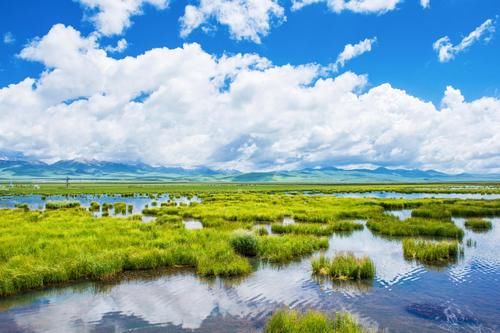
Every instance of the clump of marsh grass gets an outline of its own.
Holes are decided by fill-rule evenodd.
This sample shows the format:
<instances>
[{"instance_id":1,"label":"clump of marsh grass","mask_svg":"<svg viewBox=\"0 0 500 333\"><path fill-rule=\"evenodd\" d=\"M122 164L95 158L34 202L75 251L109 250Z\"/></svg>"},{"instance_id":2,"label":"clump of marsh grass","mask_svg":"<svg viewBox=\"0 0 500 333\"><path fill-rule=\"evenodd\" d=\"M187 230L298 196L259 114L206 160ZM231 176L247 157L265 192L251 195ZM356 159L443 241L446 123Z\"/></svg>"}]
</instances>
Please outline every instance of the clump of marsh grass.
<instances>
[{"instance_id":1,"label":"clump of marsh grass","mask_svg":"<svg viewBox=\"0 0 500 333\"><path fill-rule=\"evenodd\" d=\"M300 223L284 225L282 224L272 224L271 229L273 233L282 234L300 234L309 235L324 236L328 236L336 232L351 232L355 230L360 230L365 227L361 224L350 221L337 221L325 224L319 223Z\"/></svg>"},{"instance_id":2,"label":"clump of marsh grass","mask_svg":"<svg viewBox=\"0 0 500 333\"><path fill-rule=\"evenodd\" d=\"M15 208L25 210L23 211L28 211L29 209L29 205L25 203L17 203L19 204L15 204Z\"/></svg>"},{"instance_id":3,"label":"clump of marsh grass","mask_svg":"<svg viewBox=\"0 0 500 333\"><path fill-rule=\"evenodd\" d=\"M108 212L112 207L113 209L113 205L109 203L106 203L106 202L102 204L102 211L104 212Z\"/></svg>"},{"instance_id":4,"label":"clump of marsh grass","mask_svg":"<svg viewBox=\"0 0 500 333\"><path fill-rule=\"evenodd\" d=\"M303 235L286 235L280 236L271 235L258 238L258 255L262 260L277 263L285 263L306 255L309 255L318 250L328 248L328 238L320 238L315 236Z\"/></svg>"},{"instance_id":5,"label":"clump of marsh grass","mask_svg":"<svg viewBox=\"0 0 500 333\"><path fill-rule=\"evenodd\" d=\"M492 222L481 218L470 218L465 221L464 225L466 228L471 230L475 232L484 232L488 231L492 229Z\"/></svg>"},{"instance_id":6,"label":"clump of marsh grass","mask_svg":"<svg viewBox=\"0 0 500 333\"><path fill-rule=\"evenodd\" d=\"M113 204L113 207L115 214L126 214L127 206L128 205L124 202L117 202Z\"/></svg>"},{"instance_id":7,"label":"clump of marsh grass","mask_svg":"<svg viewBox=\"0 0 500 333\"><path fill-rule=\"evenodd\" d=\"M271 317L265 326L264 333L361 333L366 331L358 322L354 316L346 312L341 312L330 315L325 314L321 312L310 310L304 313L302 313L292 310L277 310Z\"/></svg>"},{"instance_id":8,"label":"clump of marsh grass","mask_svg":"<svg viewBox=\"0 0 500 333\"><path fill-rule=\"evenodd\" d=\"M441 265L446 264L457 259L459 254L459 247L457 241L441 241L437 242L433 241L409 239L405 239L403 242L403 249L404 257L408 260L417 260L423 263L433 265Z\"/></svg>"},{"instance_id":9,"label":"clump of marsh grass","mask_svg":"<svg viewBox=\"0 0 500 333\"><path fill-rule=\"evenodd\" d=\"M397 217L387 215L383 216L378 216L371 219L366 224L369 229L376 233L389 236L402 237L428 236L431 237L443 237L461 240L464 235L464 231L458 227L452 222L447 221L417 218L410 218L403 221L399 220Z\"/></svg>"},{"instance_id":10,"label":"clump of marsh grass","mask_svg":"<svg viewBox=\"0 0 500 333\"><path fill-rule=\"evenodd\" d=\"M100 204L97 202L94 201L90 203L89 211L95 212L100 210Z\"/></svg>"},{"instance_id":11,"label":"clump of marsh grass","mask_svg":"<svg viewBox=\"0 0 500 333\"><path fill-rule=\"evenodd\" d=\"M344 254L339 254L331 259L322 256L312 261L312 270L315 275L323 276L327 276L333 279L342 280L359 280L372 279L375 277L376 269L372 260L367 256L359 258L350 253L342 253Z\"/></svg>"},{"instance_id":12,"label":"clump of marsh grass","mask_svg":"<svg viewBox=\"0 0 500 333\"><path fill-rule=\"evenodd\" d=\"M252 234L248 232L238 231L231 238L230 242L234 250L238 253L245 256L256 256L258 251L257 247L258 243L257 242L257 238Z\"/></svg>"},{"instance_id":13,"label":"clump of marsh grass","mask_svg":"<svg viewBox=\"0 0 500 333\"><path fill-rule=\"evenodd\" d=\"M180 224L182 221L182 217L175 215L161 215L156 218L156 223L160 224L171 223L175 224L176 223Z\"/></svg>"},{"instance_id":14,"label":"clump of marsh grass","mask_svg":"<svg viewBox=\"0 0 500 333\"><path fill-rule=\"evenodd\" d=\"M439 220L443 220L450 221L452 216L451 212L443 205L430 204L432 205L425 205L417 208L412 211L411 216L417 218L421 218Z\"/></svg>"},{"instance_id":15,"label":"clump of marsh grass","mask_svg":"<svg viewBox=\"0 0 500 333\"><path fill-rule=\"evenodd\" d=\"M269 235L269 231L264 227L260 226L262 227L257 227L255 230L256 234L260 236L264 236Z\"/></svg>"},{"instance_id":16,"label":"clump of marsh grass","mask_svg":"<svg viewBox=\"0 0 500 333\"><path fill-rule=\"evenodd\" d=\"M80 207L80 203L79 202L71 201L51 201L46 203L45 208L49 210L53 210L69 208L75 208Z\"/></svg>"}]
</instances>

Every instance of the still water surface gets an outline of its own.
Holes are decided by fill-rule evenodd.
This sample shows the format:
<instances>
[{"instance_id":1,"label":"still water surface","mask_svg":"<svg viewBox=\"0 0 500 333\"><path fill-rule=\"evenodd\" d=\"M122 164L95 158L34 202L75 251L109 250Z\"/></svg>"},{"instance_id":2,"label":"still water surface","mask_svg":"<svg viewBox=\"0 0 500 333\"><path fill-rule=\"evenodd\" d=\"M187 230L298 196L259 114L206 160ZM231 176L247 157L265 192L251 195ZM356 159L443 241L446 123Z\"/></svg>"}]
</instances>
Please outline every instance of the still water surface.
<instances>
[{"instance_id":1,"label":"still water surface","mask_svg":"<svg viewBox=\"0 0 500 333\"><path fill-rule=\"evenodd\" d=\"M475 233L466 230L465 240L471 238L477 246L465 247L465 255L455 264L439 269L404 260L400 241L376 237L366 228L351 235L335 235L330 240L329 256L341 251L351 251L358 255L370 255L377 268L377 276L372 284L341 284L317 280L311 276L310 258L279 267L261 264L253 274L237 280L218 279L208 280L199 278L191 271L176 272L153 276L132 278L113 283L83 283L74 286L35 292L0 300L0 332L120 332L124 331L143 332L260 332L266 320L274 309L286 306L299 309L314 308L328 311L347 310L356 314L364 324L390 332L500 332L500 218L492 219L494 228L487 233ZM463 219L455 219L456 223L463 228Z\"/></svg>"}]
</instances>

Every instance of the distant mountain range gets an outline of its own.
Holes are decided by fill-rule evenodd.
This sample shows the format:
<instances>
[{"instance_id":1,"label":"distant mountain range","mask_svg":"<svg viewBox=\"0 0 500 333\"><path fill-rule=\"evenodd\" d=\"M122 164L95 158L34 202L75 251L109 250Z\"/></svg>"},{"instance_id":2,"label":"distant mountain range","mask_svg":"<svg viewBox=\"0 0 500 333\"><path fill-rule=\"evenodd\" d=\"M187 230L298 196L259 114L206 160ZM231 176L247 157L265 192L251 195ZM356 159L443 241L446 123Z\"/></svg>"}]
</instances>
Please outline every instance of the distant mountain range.
<instances>
[{"instance_id":1,"label":"distant mountain range","mask_svg":"<svg viewBox=\"0 0 500 333\"><path fill-rule=\"evenodd\" d=\"M379 168L373 170L363 169L347 170L331 167L285 171L253 172L242 172L231 170L214 170L207 168L197 168L189 169L174 167L156 167L141 163L124 163L89 160L65 160L50 164L35 160L23 158L19 156L0 156L0 180L4 181L17 180L62 180L66 178L85 180L120 180L163 181L220 182L298 182L345 183L368 182L419 182L430 181L434 182L443 181L500 181L500 175L494 174L464 174L453 175L431 170L411 170Z\"/></svg>"}]
</instances>

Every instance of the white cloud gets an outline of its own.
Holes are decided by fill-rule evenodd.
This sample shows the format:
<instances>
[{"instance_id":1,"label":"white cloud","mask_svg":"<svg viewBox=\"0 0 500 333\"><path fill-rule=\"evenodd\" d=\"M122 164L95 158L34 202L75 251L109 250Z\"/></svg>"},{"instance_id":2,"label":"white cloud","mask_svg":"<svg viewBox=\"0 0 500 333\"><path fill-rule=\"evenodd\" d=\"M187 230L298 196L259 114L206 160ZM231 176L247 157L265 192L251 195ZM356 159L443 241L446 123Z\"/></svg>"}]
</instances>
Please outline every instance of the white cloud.
<instances>
[{"instance_id":1,"label":"white cloud","mask_svg":"<svg viewBox=\"0 0 500 333\"><path fill-rule=\"evenodd\" d=\"M368 39L368 38L353 45L351 44L347 44L342 51L338 56L335 63L332 66L332 70L336 72L341 68L344 67L346 62L363 54L371 51L374 43L378 40L375 36L374 38Z\"/></svg>"},{"instance_id":2,"label":"white cloud","mask_svg":"<svg viewBox=\"0 0 500 333\"><path fill-rule=\"evenodd\" d=\"M424 8L429 8L430 6L430 0L420 0L421 6Z\"/></svg>"},{"instance_id":3,"label":"white cloud","mask_svg":"<svg viewBox=\"0 0 500 333\"><path fill-rule=\"evenodd\" d=\"M500 172L500 99L482 98L467 103L460 91L450 87L446 90L441 107L436 107L388 84L368 88L367 77L348 72L336 77L323 77L324 69L314 64L276 66L255 54L216 57L207 53L197 44L188 44L176 49L160 48L150 50L136 57L112 58L97 42L94 36L82 36L73 28L56 25L47 35L28 46L19 54L23 59L42 62L47 68L38 79L30 78L0 89L0 148L21 151L29 155L47 160L82 158L122 161L138 160L152 164L190 166L200 165L248 170L279 168L294 168L323 165L360 165L364 164L414 168L431 168L448 171Z\"/></svg>"},{"instance_id":4,"label":"white cloud","mask_svg":"<svg viewBox=\"0 0 500 333\"><path fill-rule=\"evenodd\" d=\"M313 4L320 3L326 3L326 4L330 10L336 13L340 13L343 11L351 11L357 13L371 13L382 14L394 10L397 6L403 0L292 0L292 10L297 10L301 9L306 6Z\"/></svg>"},{"instance_id":5,"label":"white cloud","mask_svg":"<svg viewBox=\"0 0 500 333\"><path fill-rule=\"evenodd\" d=\"M6 32L3 36L3 43L6 44L13 44L15 42L15 38L13 34L10 32Z\"/></svg>"},{"instance_id":6,"label":"white cloud","mask_svg":"<svg viewBox=\"0 0 500 333\"><path fill-rule=\"evenodd\" d=\"M488 19L482 24L478 27L462 40L459 44L455 45L452 44L450 38L447 36L441 38L436 41L433 45L434 50L438 53L438 57L440 62L447 62L455 58L456 55L461 53L467 50L476 42L482 39L487 42L491 39L493 34L495 31L495 23L492 19Z\"/></svg>"},{"instance_id":7,"label":"white cloud","mask_svg":"<svg viewBox=\"0 0 500 333\"><path fill-rule=\"evenodd\" d=\"M74 0L80 2L83 6L92 12L90 19L95 24L98 31L104 35L109 36L123 33L124 29L128 28L131 24L130 20L131 16L142 14L142 7L147 4L153 6L158 9L164 9L169 5L169 0Z\"/></svg>"},{"instance_id":8,"label":"white cloud","mask_svg":"<svg viewBox=\"0 0 500 333\"><path fill-rule=\"evenodd\" d=\"M126 50L128 46L128 44L127 40L122 38L123 39L118 40L116 45L114 46L109 46L109 45L104 48L106 51L114 53L120 53Z\"/></svg>"},{"instance_id":9,"label":"white cloud","mask_svg":"<svg viewBox=\"0 0 500 333\"><path fill-rule=\"evenodd\" d=\"M274 23L279 23L286 20L283 7L279 5L277 0L199 0L198 6L186 5L184 16L180 18L181 26L181 37L187 37L194 30L209 23L212 19L220 24L228 27L231 37L237 40L247 39L257 43L261 43L261 37L266 36Z\"/></svg>"}]
</instances>

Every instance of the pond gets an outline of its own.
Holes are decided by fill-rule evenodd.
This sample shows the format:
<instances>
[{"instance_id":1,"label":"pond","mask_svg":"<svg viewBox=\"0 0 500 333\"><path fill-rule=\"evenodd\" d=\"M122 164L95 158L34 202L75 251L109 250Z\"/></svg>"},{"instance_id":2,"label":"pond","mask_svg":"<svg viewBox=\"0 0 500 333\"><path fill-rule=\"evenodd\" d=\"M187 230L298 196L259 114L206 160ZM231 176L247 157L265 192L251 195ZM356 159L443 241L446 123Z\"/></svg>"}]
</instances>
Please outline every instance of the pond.
<instances>
[{"instance_id":1,"label":"pond","mask_svg":"<svg viewBox=\"0 0 500 333\"><path fill-rule=\"evenodd\" d=\"M376 279L371 283L335 283L315 279L311 274L310 257L287 265L277 266L259 263L255 273L239 279L201 279L189 270L143 276L137 274L113 283L87 283L28 293L0 300L0 332L61 332L88 331L101 332L130 330L136 332L260 332L272 311L284 306L300 309L313 308L329 311L348 310L357 315L363 324L392 332L499 332L500 326L500 219L494 218L492 230L487 233L474 233L465 229L464 241L471 238L470 246L465 246L464 257L446 268L434 268L407 261L403 257L401 241L374 236L367 228L348 235L333 235L327 255L348 250L358 255L370 255L377 268ZM454 219L463 228L464 219Z\"/></svg>"},{"instance_id":2,"label":"pond","mask_svg":"<svg viewBox=\"0 0 500 333\"><path fill-rule=\"evenodd\" d=\"M119 202L123 202L133 206L133 210L124 214L114 214L113 209L110 210L110 215L115 216L127 216L135 214L141 214L143 209L147 207L152 207L155 203L159 206L163 203L173 201L176 205L183 204L189 204L193 202L202 202L197 196L189 198L184 196L171 198L167 193L153 198L141 195L128 196L112 195L78 195L70 196L54 195L45 197L38 195L34 195L0 196L0 208L15 208L16 204L27 204L31 210L41 210L45 208L45 203L53 201L78 201L82 207L86 208L90 207L91 202L96 202L100 205L107 203L111 204ZM97 216L102 216L100 211L93 214Z\"/></svg>"}]
</instances>

